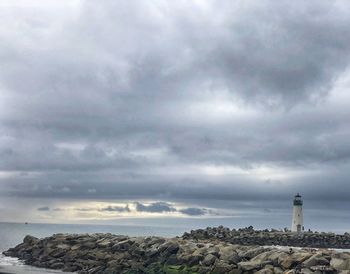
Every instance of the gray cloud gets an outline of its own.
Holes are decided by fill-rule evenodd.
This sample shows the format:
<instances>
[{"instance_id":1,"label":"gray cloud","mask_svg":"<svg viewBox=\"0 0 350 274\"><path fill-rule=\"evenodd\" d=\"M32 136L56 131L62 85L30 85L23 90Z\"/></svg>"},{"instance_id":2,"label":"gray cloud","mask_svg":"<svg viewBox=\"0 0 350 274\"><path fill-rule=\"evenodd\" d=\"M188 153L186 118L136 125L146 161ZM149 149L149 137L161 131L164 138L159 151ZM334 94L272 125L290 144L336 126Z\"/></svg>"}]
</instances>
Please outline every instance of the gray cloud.
<instances>
[{"instance_id":1,"label":"gray cloud","mask_svg":"<svg viewBox=\"0 0 350 274\"><path fill-rule=\"evenodd\" d=\"M171 204L164 202L155 202L148 205L145 205L139 202L135 202L136 207L136 211L141 212L159 213L170 212L177 212L190 216L199 216L208 214L210 212L206 209L202 208L197 208L193 207L187 208L178 209L171 205Z\"/></svg>"},{"instance_id":2,"label":"gray cloud","mask_svg":"<svg viewBox=\"0 0 350 274\"><path fill-rule=\"evenodd\" d=\"M38 211L50 211L50 208L48 206L44 206L44 207L37 208Z\"/></svg>"},{"instance_id":3,"label":"gray cloud","mask_svg":"<svg viewBox=\"0 0 350 274\"><path fill-rule=\"evenodd\" d=\"M205 215L207 212L207 210L199 208L184 208L186 209L182 209L178 211L180 212L187 215L192 216L196 216Z\"/></svg>"},{"instance_id":4,"label":"gray cloud","mask_svg":"<svg viewBox=\"0 0 350 274\"><path fill-rule=\"evenodd\" d=\"M162 213L165 212L172 212L176 211L176 209L168 203L164 202L157 202L146 205L145 205L141 203L137 202L135 203L136 207L136 210L140 212Z\"/></svg>"},{"instance_id":5,"label":"gray cloud","mask_svg":"<svg viewBox=\"0 0 350 274\"><path fill-rule=\"evenodd\" d=\"M116 206L111 206L111 205L106 207L100 208L95 208L91 207L83 208L74 208L75 211L88 212L94 211L107 212L130 212L130 209L128 205L124 206L126 207Z\"/></svg>"},{"instance_id":6,"label":"gray cloud","mask_svg":"<svg viewBox=\"0 0 350 274\"><path fill-rule=\"evenodd\" d=\"M83 212L96 212L94 211L103 212L131 213L134 212L142 213L144 212L153 213L159 213L178 212L185 215L190 216L194 216L213 215L212 211L205 208L190 207L186 208L178 208L171 204L166 202L154 202L149 204L145 204L138 202L134 202L135 206L135 209L130 209L129 205L121 206L108 205L108 206L101 208L91 207L73 208L74 211L85 213ZM43 207L37 208L37 211L44 211L63 212L70 209L57 207L52 210L48 205Z\"/></svg>"},{"instance_id":7,"label":"gray cloud","mask_svg":"<svg viewBox=\"0 0 350 274\"><path fill-rule=\"evenodd\" d=\"M108 206L101 209L99 211L115 212L130 212L130 209L128 205L124 206L126 207L114 206Z\"/></svg>"},{"instance_id":8,"label":"gray cloud","mask_svg":"<svg viewBox=\"0 0 350 274\"><path fill-rule=\"evenodd\" d=\"M217 3L207 0L200 3L182 1L165 3L161 1L145 2L85 1L76 6L64 1L58 6L4 6L0 12L3 27L0 31L0 143L0 195L4 197L110 200L117 199L166 201L148 206L138 202L139 210L145 212L173 212L171 202L179 201L200 206L196 209L187 208L187 215L200 215L200 208L241 208L248 201L256 201L254 207L273 209L279 206L266 204L273 199L287 205L294 192L301 192L310 200L347 200L350 190L348 169L350 165L349 97L346 92L349 88L350 19L349 4L344 1L275 2L271 1L223 1ZM105 211L128 211L124 208L105 207Z\"/></svg>"}]
</instances>

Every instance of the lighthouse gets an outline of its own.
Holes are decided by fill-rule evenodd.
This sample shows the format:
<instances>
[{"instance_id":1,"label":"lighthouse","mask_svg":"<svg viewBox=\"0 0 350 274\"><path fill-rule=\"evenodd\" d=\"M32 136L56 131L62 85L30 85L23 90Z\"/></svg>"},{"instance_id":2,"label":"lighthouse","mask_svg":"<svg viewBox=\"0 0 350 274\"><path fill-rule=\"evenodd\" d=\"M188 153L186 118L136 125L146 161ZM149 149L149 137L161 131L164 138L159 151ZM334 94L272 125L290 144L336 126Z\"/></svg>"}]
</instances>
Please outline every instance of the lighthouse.
<instances>
[{"instance_id":1,"label":"lighthouse","mask_svg":"<svg viewBox=\"0 0 350 274\"><path fill-rule=\"evenodd\" d=\"M302 211L303 202L301 198L301 196L298 192L297 196L296 194L293 201L293 213L292 226L291 231L300 233L300 232L304 231L303 216L303 209Z\"/></svg>"}]
</instances>

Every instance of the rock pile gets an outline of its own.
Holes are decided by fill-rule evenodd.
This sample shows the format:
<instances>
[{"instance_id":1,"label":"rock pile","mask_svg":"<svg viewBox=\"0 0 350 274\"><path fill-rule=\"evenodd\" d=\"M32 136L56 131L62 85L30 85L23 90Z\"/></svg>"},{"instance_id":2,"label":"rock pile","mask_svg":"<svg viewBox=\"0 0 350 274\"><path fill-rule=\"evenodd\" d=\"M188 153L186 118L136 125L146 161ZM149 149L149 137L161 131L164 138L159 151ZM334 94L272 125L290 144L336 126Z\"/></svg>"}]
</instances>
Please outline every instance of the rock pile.
<instances>
[{"instance_id":1,"label":"rock pile","mask_svg":"<svg viewBox=\"0 0 350 274\"><path fill-rule=\"evenodd\" d=\"M245 274L256 273L260 274L299 273L335 273L350 274L350 253L326 250L265 248L260 246L249 246L237 245L215 239L206 240L177 238L145 237L131 237L108 234L56 234L48 238L38 239L27 235L21 244L4 252L5 255L16 257L25 260L25 263L35 266L56 269L84 274L141 273L218 273Z\"/></svg>"},{"instance_id":2,"label":"rock pile","mask_svg":"<svg viewBox=\"0 0 350 274\"><path fill-rule=\"evenodd\" d=\"M217 239L234 244L245 245L252 245L271 246L275 245L284 246L305 247L322 248L327 248L350 249L350 234L346 233L339 235L332 233L323 233L314 232L294 233L285 231L269 230L255 230L251 227L236 230L236 229L231 230L222 226L219 227L193 230L189 233L184 233L183 237L184 239L205 240Z\"/></svg>"}]
</instances>

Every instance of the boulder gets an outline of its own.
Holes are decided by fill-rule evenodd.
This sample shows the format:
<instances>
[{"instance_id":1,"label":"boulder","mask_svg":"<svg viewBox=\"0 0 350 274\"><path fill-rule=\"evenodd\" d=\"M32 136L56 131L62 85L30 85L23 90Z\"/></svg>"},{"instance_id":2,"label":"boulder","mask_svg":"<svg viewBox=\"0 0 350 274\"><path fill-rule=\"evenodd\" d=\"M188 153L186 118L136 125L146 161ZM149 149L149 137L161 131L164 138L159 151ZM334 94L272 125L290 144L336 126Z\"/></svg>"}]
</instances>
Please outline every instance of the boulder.
<instances>
[{"instance_id":1,"label":"boulder","mask_svg":"<svg viewBox=\"0 0 350 274\"><path fill-rule=\"evenodd\" d=\"M324 265L329 265L330 262L320 254L315 254L308 259L303 262L303 266L307 268L309 268L313 266Z\"/></svg>"},{"instance_id":2,"label":"boulder","mask_svg":"<svg viewBox=\"0 0 350 274\"><path fill-rule=\"evenodd\" d=\"M37 243L38 243L39 239L35 237L28 235L24 237L23 243L24 243L28 245L33 245Z\"/></svg>"},{"instance_id":3,"label":"boulder","mask_svg":"<svg viewBox=\"0 0 350 274\"><path fill-rule=\"evenodd\" d=\"M274 274L274 270L270 268L264 268L260 270L254 273L258 274Z\"/></svg>"},{"instance_id":4,"label":"boulder","mask_svg":"<svg viewBox=\"0 0 350 274\"><path fill-rule=\"evenodd\" d=\"M306 274L311 274L315 272L307 268L302 268L301 271L301 273Z\"/></svg>"},{"instance_id":5,"label":"boulder","mask_svg":"<svg viewBox=\"0 0 350 274\"><path fill-rule=\"evenodd\" d=\"M179 244L177 242L173 241L168 241L162 244L158 247L158 251L161 253L165 252L166 253L172 254L176 254L179 249Z\"/></svg>"},{"instance_id":6,"label":"boulder","mask_svg":"<svg viewBox=\"0 0 350 274\"><path fill-rule=\"evenodd\" d=\"M330 265L337 270L349 270L350 268L350 260L348 259L335 258L333 257L330 262Z\"/></svg>"},{"instance_id":7,"label":"boulder","mask_svg":"<svg viewBox=\"0 0 350 274\"><path fill-rule=\"evenodd\" d=\"M67 252L65 249L57 248L55 249L54 249L49 253L49 257L50 256L54 258L59 258L64 256Z\"/></svg>"},{"instance_id":8,"label":"boulder","mask_svg":"<svg viewBox=\"0 0 350 274\"><path fill-rule=\"evenodd\" d=\"M267 250L263 247L255 247L257 248L249 249L246 251L240 252L239 255L238 253L239 257L246 259L250 259L254 257L255 257L261 253L265 252Z\"/></svg>"},{"instance_id":9,"label":"boulder","mask_svg":"<svg viewBox=\"0 0 350 274\"><path fill-rule=\"evenodd\" d=\"M266 274L294 273L296 266L303 273L336 273L349 274L350 264L350 254L346 252L338 252L330 250L292 249L265 248L257 245L250 246L254 243L274 243L276 236L281 244L293 242L298 243L299 240L312 241L321 245L323 239L337 242L350 240L348 236L343 238L333 234L303 234L293 235L287 232L275 231L256 231L252 228L231 231L222 227L199 230L186 234L186 238L136 237L117 236L110 234L58 234L42 239L29 236L25 237L22 244L8 250L4 254L17 257L34 266L58 269L84 274L135 273L193 273ZM196 235L196 240L191 236Z\"/></svg>"},{"instance_id":10,"label":"boulder","mask_svg":"<svg viewBox=\"0 0 350 274\"><path fill-rule=\"evenodd\" d=\"M126 251L130 249L131 245L132 243L133 245L133 241L129 240L131 239L128 239L118 242L111 247L111 249L113 252L118 251Z\"/></svg>"},{"instance_id":11,"label":"boulder","mask_svg":"<svg viewBox=\"0 0 350 274\"><path fill-rule=\"evenodd\" d=\"M237 252L233 246L224 246L226 247L221 247L219 253L219 258L222 260L231 264L236 264L239 262L240 258Z\"/></svg>"},{"instance_id":12,"label":"boulder","mask_svg":"<svg viewBox=\"0 0 350 274\"><path fill-rule=\"evenodd\" d=\"M225 274L228 273L235 268L235 266L231 264L228 264L228 263L221 260L216 260L213 270L213 273L221 274Z\"/></svg>"},{"instance_id":13,"label":"boulder","mask_svg":"<svg viewBox=\"0 0 350 274\"><path fill-rule=\"evenodd\" d=\"M206 266L210 266L214 264L217 259L217 257L212 254L209 254L205 256L202 262L202 265Z\"/></svg>"},{"instance_id":14,"label":"boulder","mask_svg":"<svg viewBox=\"0 0 350 274\"><path fill-rule=\"evenodd\" d=\"M277 252L274 250L272 251L270 250L263 252L259 254L250 260L259 261L261 262L271 260L271 256L274 260L276 256L273 255Z\"/></svg>"},{"instance_id":15,"label":"boulder","mask_svg":"<svg viewBox=\"0 0 350 274\"><path fill-rule=\"evenodd\" d=\"M285 269L289 269L301 264L303 262L312 256L312 254L305 252L297 252L288 256L281 260L280 265Z\"/></svg>"},{"instance_id":16,"label":"boulder","mask_svg":"<svg viewBox=\"0 0 350 274\"><path fill-rule=\"evenodd\" d=\"M282 274L285 272L279 267L274 267L273 270L275 274Z\"/></svg>"},{"instance_id":17,"label":"boulder","mask_svg":"<svg viewBox=\"0 0 350 274\"><path fill-rule=\"evenodd\" d=\"M64 263L62 262L57 262L50 264L50 268L55 269L63 269L64 267Z\"/></svg>"},{"instance_id":18,"label":"boulder","mask_svg":"<svg viewBox=\"0 0 350 274\"><path fill-rule=\"evenodd\" d=\"M191 267L195 265L199 265L200 263L204 258L202 255L196 255L194 256L190 255L187 261L187 265Z\"/></svg>"},{"instance_id":19,"label":"boulder","mask_svg":"<svg viewBox=\"0 0 350 274\"><path fill-rule=\"evenodd\" d=\"M242 262L238 263L239 268L243 270L244 271L249 271L256 270L260 268L261 268L261 263L257 261L244 261L246 262Z\"/></svg>"},{"instance_id":20,"label":"boulder","mask_svg":"<svg viewBox=\"0 0 350 274\"><path fill-rule=\"evenodd\" d=\"M97 242L97 246L101 248L106 248L113 244L109 239L104 239L102 240Z\"/></svg>"}]
</instances>

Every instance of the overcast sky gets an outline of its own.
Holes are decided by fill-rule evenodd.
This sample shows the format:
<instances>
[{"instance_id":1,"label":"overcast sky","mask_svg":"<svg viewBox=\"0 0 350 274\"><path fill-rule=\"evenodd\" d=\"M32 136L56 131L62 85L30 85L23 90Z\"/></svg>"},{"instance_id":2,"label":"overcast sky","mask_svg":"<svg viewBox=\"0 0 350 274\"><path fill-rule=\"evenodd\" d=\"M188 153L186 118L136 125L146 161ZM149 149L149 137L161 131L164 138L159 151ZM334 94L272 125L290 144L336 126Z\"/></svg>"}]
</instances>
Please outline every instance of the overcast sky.
<instances>
[{"instance_id":1,"label":"overcast sky","mask_svg":"<svg viewBox=\"0 0 350 274\"><path fill-rule=\"evenodd\" d=\"M350 197L350 3L346 1L212 1L208 0L152 1L0 0L0 221L66 221L113 220L119 217L173 216L191 218L212 218L220 216L282 216L289 221L292 196L298 191L302 194L310 216L330 216L349 219Z\"/></svg>"}]
</instances>

